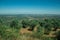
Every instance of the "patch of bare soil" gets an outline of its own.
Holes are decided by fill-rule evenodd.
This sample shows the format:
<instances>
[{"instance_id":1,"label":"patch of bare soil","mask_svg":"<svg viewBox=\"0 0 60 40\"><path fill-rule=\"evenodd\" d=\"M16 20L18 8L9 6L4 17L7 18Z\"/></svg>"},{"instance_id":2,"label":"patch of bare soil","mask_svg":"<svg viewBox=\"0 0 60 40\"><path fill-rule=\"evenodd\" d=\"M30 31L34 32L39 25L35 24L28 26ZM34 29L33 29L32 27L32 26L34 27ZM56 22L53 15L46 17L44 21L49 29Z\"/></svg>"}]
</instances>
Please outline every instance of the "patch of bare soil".
<instances>
[{"instance_id":1,"label":"patch of bare soil","mask_svg":"<svg viewBox=\"0 0 60 40\"><path fill-rule=\"evenodd\" d=\"M20 30L20 34L32 34L32 31L27 30L30 28L21 28Z\"/></svg>"},{"instance_id":2,"label":"patch of bare soil","mask_svg":"<svg viewBox=\"0 0 60 40\"><path fill-rule=\"evenodd\" d=\"M20 34L33 34L33 32L34 31L35 33L37 31L37 27L40 25L36 25L34 29L33 30L33 31L29 31L28 29L31 29L29 27L25 28L21 28L20 30Z\"/></svg>"}]
</instances>

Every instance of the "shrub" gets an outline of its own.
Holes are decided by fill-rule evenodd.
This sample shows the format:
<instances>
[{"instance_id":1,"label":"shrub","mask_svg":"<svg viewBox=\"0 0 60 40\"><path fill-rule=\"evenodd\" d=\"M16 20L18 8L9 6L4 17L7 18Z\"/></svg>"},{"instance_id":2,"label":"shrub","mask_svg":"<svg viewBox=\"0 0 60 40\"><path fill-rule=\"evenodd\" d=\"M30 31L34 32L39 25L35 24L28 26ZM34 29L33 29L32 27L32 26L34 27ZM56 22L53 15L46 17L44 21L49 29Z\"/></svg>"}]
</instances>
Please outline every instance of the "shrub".
<instances>
[{"instance_id":1,"label":"shrub","mask_svg":"<svg viewBox=\"0 0 60 40\"><path fill-rule=\"evenodd\" d=\"M34 32L33 37L35 37L41 39L42 39L44 32L44 28L39 26L37 28L37 32Z\"/></svg>"},{"instance_id":2,"label":"shrub","mask_svg":"<svg viewBox=\"0 0 60 40\"><path fill-rule=\"evenodd\" d=\"M56 38L58 39L56 40L60 40L60 31L58 31L57 34Z\"/></svg>"}]
</instances>

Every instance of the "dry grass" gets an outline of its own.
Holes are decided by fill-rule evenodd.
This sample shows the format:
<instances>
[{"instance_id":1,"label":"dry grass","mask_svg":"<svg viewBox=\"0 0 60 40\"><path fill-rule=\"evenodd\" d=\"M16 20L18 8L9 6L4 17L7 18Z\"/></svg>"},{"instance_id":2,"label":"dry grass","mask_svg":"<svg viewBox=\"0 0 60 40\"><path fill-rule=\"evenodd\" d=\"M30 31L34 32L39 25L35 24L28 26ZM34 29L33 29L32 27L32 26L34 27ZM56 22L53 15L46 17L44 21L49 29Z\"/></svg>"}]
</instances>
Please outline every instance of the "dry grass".
<instances>
[{"instance_id":1,"label":"dry grass","mask_svg":"<svg viewBox=\"0 0 60 40\"><path fill-rule=\"evenodd\" d=\"M32 31L28 31L28 28L21 28L20 30L20 34L28 34L26 33L31 34L34 33Z\"/></svg>"},{"instance_id":2,"label":"dry grass","mask_svg":"<svg viewBox=\"0 0 60 40\"><path fill-rule=\"evenodd\" d=\"M39 39L28 36L24 35L20 37L20 40L39 40Z\"/></svg>"}]
</instances>

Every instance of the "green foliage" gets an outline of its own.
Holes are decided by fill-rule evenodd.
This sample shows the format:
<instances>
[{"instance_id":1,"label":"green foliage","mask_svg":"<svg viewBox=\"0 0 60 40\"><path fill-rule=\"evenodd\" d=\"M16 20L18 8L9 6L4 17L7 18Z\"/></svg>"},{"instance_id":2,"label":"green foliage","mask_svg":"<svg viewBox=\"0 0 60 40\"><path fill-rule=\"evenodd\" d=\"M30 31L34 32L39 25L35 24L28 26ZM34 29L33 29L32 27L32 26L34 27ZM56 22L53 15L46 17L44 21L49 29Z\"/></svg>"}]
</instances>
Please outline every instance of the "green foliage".
<instances>
[{"instance_id":1,"label":"green foliage","mask_svg":"<svg viewBox=\"0 0 60 40\"><path fill-rule=\"evenodd\" d=\"M1 18L0 21L1 24L3 22Z\"/></svg>"},{"instance_id":2,"label":"green foliage","mask_svg":"<svg viewBox=\"0 0 60 40\"><path fill-rule=\"evenodd\" d=\"M56 39L49 37L43 37L43 40L56 40Z\"/></svg>"},{"instance_id":3,"label":"green foliage","mask_svg":"<svg viewBox=\"0 0 60 40\"><path fill-rule=\"evenodd\" d=\"M34 34L34 37L41 39L42 39L44 32L44 28L40 26L39 27L38 25L37 30L38 31L34 32L33 36Z\"/></svg>"},{"instance_id":4,"label":"green foliage","mask_svg":"<svg viewBox=\"0 0 60 40\"><path fill-rule=\"evenodd\" d=\"M35 38L43 40L54 40L55 39L60 40L59 37L60 39L60 30L58 33L57 30L59 27L60 29L60 17L56 16L57 17L54 17L50 16L52 17L46 16L46 19L45 16L43 17L39 15L39 16L34 15L36 16L30 15L26 16L28 15L21 16L23 15L18 15L20 16L0 16L0 38L2 38L2 40L22 40L18 38L22 37L20 38L24 39L22 38L24 35L21 37L19 33L20 32L20 28L24 27L24 28L28 27L32 30L34 30L35 27L37 27L37 31L36 32L32 31L33 32L30 36L32 35L31 39L32 38ZM57 33L56 35L57 35L56 38L46 37L42 35L46 35L43 33L47 33L49 36L50 31L53 31L50 29L54 28ZM23 38L27 38L27 36L26 34L26 37ZM31 16L30 18L28 17ZM29 33L28 35L29 37ZM30 19L31 19L31 20L30 21ZM38 25L40 26L37 26Z\"/></svg>"},{"instance_id":5,"label":"green foliage","mask_svg":"<svg viewBox=\"0 0 60 40\"><path fill-rule=\"evenodd\" d=\"M17 20L13 20L12 22L11 20L10 27L18 29L19 28L18 25L18 21Z\"/></svg>"},{"instance_id":6,"label":"green foliage","mask_svg":"<svg viewBox=\"0 0 60 40\"><path fill-rule=\"evenodd\" d=\"M29 24L28 20L22 20L22 24L23 28L26 28Z\"/></svg>"},{"instance_id":7,"label":"green foliage","mask_svg":"<svg viewBox=\"0 0 60 40\"><path fill-rule=\"evenodd\" d=\"M15 29L13 29L7 26L0 26L0 35L2 39L3 40L16 40L19 35L18 31Z\"/></svg>"},{"instance_id":8,"label":"green foliage","mask_svg":"<svg viewBox=\"0 0 60 40\"><path fill-rule=\"evenodd\" d=\"M31 20L29 23L30 28L33 30L34 28L38 23L36 20Z\"/></svg>"},{"instance_id":9,"label":"green foliage","mask_svg":"<svg viewBox=\"0 0 60 40\"><path fill-rule=\"evenodd\" d=\"M58 31L56 35L58 36L56 36L57 40L60 40L60 31Z\"/></svg>"},{"instance_id":10,"label":"green foliage","mask_svg":"<svg viewBox=\"0 0 60 40\"><path fill-rule=\"evenodd\" d=\"M43 36L44 32L44 28L40 26L37 28L37 35L41 37Z\"/></svg>"}]
</instances>

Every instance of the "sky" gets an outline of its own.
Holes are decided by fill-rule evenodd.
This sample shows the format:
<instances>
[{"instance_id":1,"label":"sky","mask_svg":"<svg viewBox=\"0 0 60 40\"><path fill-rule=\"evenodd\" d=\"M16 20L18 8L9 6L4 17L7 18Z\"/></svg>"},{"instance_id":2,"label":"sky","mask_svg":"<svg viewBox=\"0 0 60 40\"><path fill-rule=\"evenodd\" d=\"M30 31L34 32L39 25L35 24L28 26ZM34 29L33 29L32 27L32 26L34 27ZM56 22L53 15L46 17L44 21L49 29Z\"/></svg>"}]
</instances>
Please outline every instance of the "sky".
<instances>
[{"instance_id":1,"label":"sky","mask_svg":"<svg viewBox=\"0 0 60 40\"><path fill-rule=\"evenodd\" d=\"M60 0L0 0L0 14L60 14Z\"/></svg>"}]
</instances>

